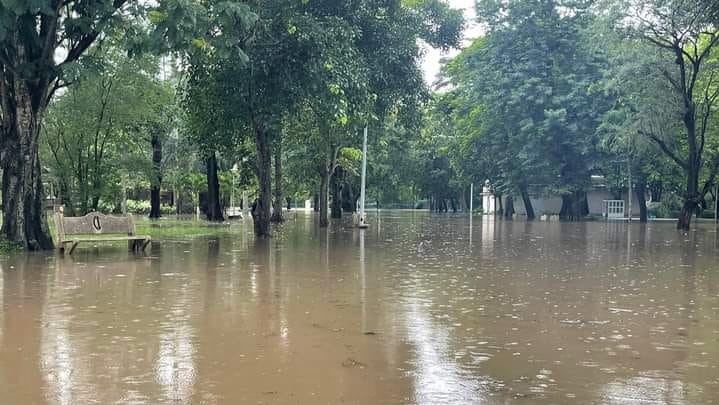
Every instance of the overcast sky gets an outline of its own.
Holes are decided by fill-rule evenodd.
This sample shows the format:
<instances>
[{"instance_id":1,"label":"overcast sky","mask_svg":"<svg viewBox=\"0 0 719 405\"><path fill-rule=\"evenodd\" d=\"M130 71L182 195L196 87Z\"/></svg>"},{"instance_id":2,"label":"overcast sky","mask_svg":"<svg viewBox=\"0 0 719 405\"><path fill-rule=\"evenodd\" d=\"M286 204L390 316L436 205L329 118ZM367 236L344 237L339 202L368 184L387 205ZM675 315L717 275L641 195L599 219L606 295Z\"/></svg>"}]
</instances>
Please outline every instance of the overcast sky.
<instances>
[{"instance_id":1,"label":"overcast sky","mask_svg":"<svg viewBox=\"0 0 719 405\"><path fill-rule=\"evenodd\" d=\"M441 65L440 60L445 57L450 57L457 54L459 50L453 50L444 54L436 49L428 48L425 54L423 68L426 82L431 85L435 81ZM480 32L475 21L474 0L448 0L451 7L464 10L466 22L466 27L464 35L465 42L479 36Z\"/></svg>"}]
</instances>

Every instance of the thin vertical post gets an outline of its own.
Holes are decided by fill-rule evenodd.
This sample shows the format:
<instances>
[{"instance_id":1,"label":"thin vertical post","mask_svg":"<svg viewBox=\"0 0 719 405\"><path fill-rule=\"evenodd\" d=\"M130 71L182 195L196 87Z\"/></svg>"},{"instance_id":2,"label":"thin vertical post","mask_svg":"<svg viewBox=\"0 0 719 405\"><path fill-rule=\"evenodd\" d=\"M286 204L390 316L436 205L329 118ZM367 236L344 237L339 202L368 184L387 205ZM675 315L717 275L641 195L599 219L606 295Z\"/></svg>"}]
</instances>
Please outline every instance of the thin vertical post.
<instances>
[{"instance_id":1,"label":"thin vertical post","mask_svg":"<svg viewBox=\"0 0 719 405\"><path fill-rule=\"evenodd\" d=\"M470 216L472 215L473 211L473 183L471 183L470 186L470 205L469 203L470 209Z\"/></svg>"},{"instance_id":2,"label":"thin vertical post","mask_svg":"<svg viewBox=\"0 0 719 405\"><path fill-rule=\"evenodd\" d=\"M716 186L715 195L715 207L714 211L715 221L715 228L719 223L719 215L716 214L719 212L719 181L718 181Z\"/></svg>"},{"instance_id":3,"label":"thin vertical post","mask_svg":"<svg viewBox=\"0 0 719 405\"><path fill-rule=\"evenodd\" d=\"M628 172L628 219L630 223L632 220L632 191L633 193L632 181L631 160L629 157L627 166Z\"/></svg>"},{"instance_id":4,"label":"thin vertical post","mask_svg":"<svg viewBox=\"0 0 719 405\"><path fill-rule=\"evenodd\" d=\"M368 127L366 126L364 127L363 148L363 158L362 162L361 183L360 209L360 216L359 221L360 225L364 225L365 217L365 207L366 185L366 175L367 153L367 147Z\"/></svg>"}]
</instances>

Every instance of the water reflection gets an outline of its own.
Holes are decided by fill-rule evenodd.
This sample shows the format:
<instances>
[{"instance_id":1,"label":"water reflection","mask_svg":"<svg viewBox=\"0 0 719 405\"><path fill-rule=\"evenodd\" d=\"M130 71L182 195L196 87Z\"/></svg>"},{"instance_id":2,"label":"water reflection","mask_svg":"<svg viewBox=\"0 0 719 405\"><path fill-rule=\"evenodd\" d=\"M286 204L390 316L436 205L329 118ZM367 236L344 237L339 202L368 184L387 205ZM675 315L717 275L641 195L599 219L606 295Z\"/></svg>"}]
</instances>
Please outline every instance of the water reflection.
<instances>
[{"instance_id":1,"label":"water reflection","mask_svg":"<svg viewBox=\"0 0 719 405\"><path fill-rule=\"evenodd\" d=\"M423 310L423 305L416 301L407 302L407 338L414 348L415 358L411 363L413 370L411 374L415 376L414 389L414 401L419 404L459 403L466 404L482 402L482 389L475 377L461 372L459 365L453 359L449 331L433 324L429 316Z\"/></svg>"},{"instance_id":2,"label":"water reflection","mask_svg":"<svg viewBox=\"0 0 719 405\"><path fill-rule=\"evenodd\" d=\"M0 349L2 346L3 335L4 323L4 315L5 311L3 310L5 302L4 295L5 297L4 277L5 271L0 262Z\"/></svg>"},{"instance_id":3,"label":"water reflection","mask_svg":"<svg viewBox=\"0 0 719 405\"><path fill-rule=\"evenodd\" d=\"M463 216L383 211L364 232L352 227L349 219L319 230L311 213L287 222L271 240L255 241L244 224L235 224L227 237L155 243L149 257L136 257L122 250L82 248L71 259L52 255L22 255L0 259L0 387L2 402L22 404L133 403L416 403L421 404L514 403L708 403L719 395L719 347L714 344L719 334L715 231L701 227L687 234L678 233L671 224L521 222L482 217L474 235L472 219Z\"/></svg>"},{"instance_id":4,"label":"water reflection","mask_svg":"<svg viewBox=\"0 0 719 405\"><path fill-rule=\"evenodd\" d=\"M159 339L154 369L155 373L155 381L160 385L163 399L177 403L189 403L193 393L196 372L194 363L195 347L195 333L191 317L195 303L191 284L182 280L177 284L172 286L174 292L172 302L168 302L169 310L159 325Z\"/></svg>"},{"instance_id":5,"label":"water reflection","mask_svg":"<svg viewBox=\"0 0 719 405\"><path fill-rule=\"evenodd\" d=\"M624 381L618 381L610 383L606 386L605 391L602 395L602 403L609 405L652 404L670 404L679 405L700 403L695 401L699 399L694 397L694 394L702 391L700 386L693 384L689 385L678 379L659 373L654 373L659 375L651 376L651 372L646 376L634 377Z\"/></svg>"},{"instance_id":6,"label":"water reflection","mask_svg":"<svg viewBox=\"0 0 719 405\"><path fill-rule=\"evenodd\" d=\"M360 276L360 281L361 287L360 291L361 313L361 330L367 331L367 310L366 277L365 248L365 236L366 230L362 229L358 229L359 237L359 250L360 270L359 268Z\"/></svg>"},{"instance_id":7,"label":"water reflection","mask_svg":"<svg viewBox=\"0 0 719 405\"><path fill-rule=\"evenodd\" d=\"M0 392L2 392L2 400L11 403L41 403L43 398L42 386L43 374L40 368L39 352L40 344L39 328L46 291L46 280L41 269L45 266L44 260L23 254L4 260L1 266L3 271L2 278L3 301L2 312L2 338L0 342Z\"/></svg>"},{"instance_id":8,"label":"water reflection","mask_svg":"<svg viewBox=\"0 0 719 405\"><path fill-rule=\"evenodd\" d=\"M491 257L493 253L494 242L495 234L495 217L491 215L483 215L481 222L481 250L483 256Z\"/></svg>"}]
</instances>

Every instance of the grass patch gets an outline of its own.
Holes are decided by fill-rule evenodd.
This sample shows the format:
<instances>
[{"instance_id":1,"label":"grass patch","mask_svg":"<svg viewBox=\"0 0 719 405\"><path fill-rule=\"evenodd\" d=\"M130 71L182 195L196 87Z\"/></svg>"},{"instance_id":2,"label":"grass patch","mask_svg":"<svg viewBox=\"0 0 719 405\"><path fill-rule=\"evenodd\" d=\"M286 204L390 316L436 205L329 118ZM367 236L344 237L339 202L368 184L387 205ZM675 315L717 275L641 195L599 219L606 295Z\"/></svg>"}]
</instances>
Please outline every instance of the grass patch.
<instances>
[{"instance_id":1,"label":"grass patch","mask_svg":"<svg viewBox=\"0 0 719 405\"><path fill-rule=\"evenodd\" d=\"M149 235L153 240L172 239L185 239L208 236L224 235L240 231L236 227L228 223L213 223L204 221L169 219L150 220L148 219L136 219L136 233L139 235Z\"/></svg>"},{"instance_id":2,"label":"grass patch","mask_svg":"<svg viewBox=\"0 0 719 405\"><path fill-rule=\"evenodd\" d=\"M238 227L242 222L234 224L226 223L215 223L206 221L187 219L163 218L155 220L151 220L145 217L141 217L135 216L136 234L150 236L153 240L160 241L164 239L189 239L197 237L204 237L222 235L226 235L232 233L242 232L242 228ZM48 228L55 244L58 244L56 230L53 216L48 214ZM84 237L102 239L103 235L97 234L91 234L87 235L81 235ZM16 250L6 250L4 246L0 245L0 253L6 251L10 252ZM117 242L109 242L107 243L120 245L123 243Z\"/></svg>"},{"instance_id":3,"label":"grass patch","mask_svg":"<svg viewBox=\"0 0 719 405\"><path fill-rule=\"evenodd\" d=\"M20 252L24 250L22 245L18 243L1 239L0 240L0 254L4 254Z\"/></svg>"}]
</instances>

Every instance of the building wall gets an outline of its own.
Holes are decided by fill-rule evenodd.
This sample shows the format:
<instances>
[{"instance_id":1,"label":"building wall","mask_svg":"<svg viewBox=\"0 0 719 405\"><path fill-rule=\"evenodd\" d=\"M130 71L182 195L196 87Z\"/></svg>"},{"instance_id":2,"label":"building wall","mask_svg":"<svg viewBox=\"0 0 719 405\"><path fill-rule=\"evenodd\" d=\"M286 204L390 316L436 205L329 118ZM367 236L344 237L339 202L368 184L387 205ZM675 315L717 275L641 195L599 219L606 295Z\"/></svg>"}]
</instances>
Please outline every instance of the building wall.
<instances>
[{"instance_id":1,"label":"building wall","mask_svg":"<svg viewBox=\"0 0 719 405\"><path fill-rule=\"evenodd\" d=\"M604 200L611 200L615 199L612 194L605 190L593 190L587 193L587 198L589 207L589 211L591 215L599 215L603 214L604 209L603 204ZM626 208L626 201L625 206Z\"/></svg>"},{"instance_id":2,"label":"building wall","mask_svg":"<svg viewBox=\"0 0 719 405\"><path fill-rule=\"evenodd\" d=\"M562 203L561 197L530 197L536 216L545 215L558 215L561 209ZM615 199L614 195L603 189L598 190L593 190L587 193L587 195L590 215L602 215L604 210L603 201ZM520 196L515 196L514 206L516 214L522 216L526 216L526 210L523 202ZM632 213L636 218L639 214L639 209L636 203L636 199L634 197ZM625 207L628 207L627 192L622 192L622 198L625 202ZM506 207L506 199L502 202Z\"/></svg>"},{"instance_id":3,"label":"building wall","mask_svg":"<svg viewBox=\"0 0 719 405\"><path fill-rule=\"evenodd\" d=\"M530 197L534 211L536 216L547 214L547 215L558 214L561 209L562 201L561 197ZM514 206L516 214L526 216L526 210L523 201L520 196L515 196ZM506 201L504 201L504 206L506 206Z\"/></svg>"}]
</instances>

